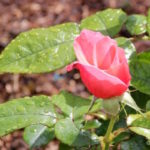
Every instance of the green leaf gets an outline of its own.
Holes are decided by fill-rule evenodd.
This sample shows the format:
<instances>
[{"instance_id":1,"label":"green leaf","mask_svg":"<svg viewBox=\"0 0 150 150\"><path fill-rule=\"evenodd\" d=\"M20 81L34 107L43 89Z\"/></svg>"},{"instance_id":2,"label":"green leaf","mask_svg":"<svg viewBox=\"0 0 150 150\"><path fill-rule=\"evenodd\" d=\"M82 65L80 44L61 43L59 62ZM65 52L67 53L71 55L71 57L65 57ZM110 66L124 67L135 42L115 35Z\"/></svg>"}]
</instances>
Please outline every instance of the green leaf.
<instances>
[{"instance_id":1,"label":"green leaf","mask_svg":"<svg viewBox=\"0 0 150 150\"><path fill-rule=\"evenodd\" d=\"M150 139L150 112L148 112L142 115L137 114L135 115L129 115L127 119L127 124L129 127L129 129L137 134L144 136L149 139Z\"/></svg>"},{"instance_id":2,"label":"green leaf","mask_svg":"<svg viewBox=\"0 0 150 150\"><path fill-rule=\"evenodd\" d=\"M129 138L129 132L123 132L121 133L113 139L113 144L115 144L120 143L120 142L125 140Z\"/></svg>"},{"instance_id":3,"label":"green leaf","mask_svg":"<svg viewBox=\"0 0 150 150\"><path fill-rule=\"evenodd\" d=\"M139 54L132 59L131 60L129 66L130 64L130 72L132 77L131 84L137 89L142 92L146 94L149 94L150 96L150 51L146 52L143 52Z\"/></svg>"},{"instance_id":4,"label":"green leaf","mask_svg":"<svg viewBox=\"0 0 150 150\"><path fill-rule=\"evenodd\" d=\"M146 32L146 28L147 22L146 17L143 15L131 15L129 16L128 16L126 24L126 27L128 31L131 35L138 35L142 34Z\"/></svg>"},{"instance_id":5,"label":"green leaf","mask_svg":"<svg viewBox=\"0 0 150 150\"><path fill-rule=\"evenodd\" d=\"M146 111L150 111L150 100L149 100L146 105Z\"/></svg>"},{"instance_id":6,"label":"green leaf","mask_svg":"<svg viewBox=\"0 0 150 150\"><path fill-rule=\"evenodd\" d=\"M0 136L6 135L7 134L15 130L23 128L29 126L33 124L42 124L52 128L56 122L56 114L54 110L54 108L48 96L35 96L33 97L29 97L21 98L13 100L10 101L0 105Z\"/></svg>"},{"instance_id":7,"label":"green leaf","mask_svg":"<svg viewBox=\"0 0 150 150\"><path fill-rule=\"evenodd\" d=\"M8 72L13 73L34 73L49 72L65 66L73 61L74 61L75 57L73 49L73 41L75 37L79 34L79 28L77 24L73 23L65 23L67 24L63 24L48 28L44 28L34 29L27 32L22 33L7 46L4 50L0 56L0 73Z\"/></svg>"},{"instance_id":8,"label":"green leaf","mask_svg":"<svg viewBox=\"0 0 150 150\"><path fill-rule=\"evenodd\" d=\"M63 91L58 94L59 95L54 95L52 98L52 103L61 109L62 112L67 116L73 119L76 119L81 117L86 113L87 113L90 106L91 100L87 99L77 96L74 95L65 91ZM93 107L90 112L94 112L100 110L101 108L101 100L98 99Z\"/></svg>"},{"instance_id":9,"label":"green leaf","mask_svg":"<svg viewBox=\"0 0 150 150\"><path fill-rule=\"evenodd\" d=\"M137 105L134 100L128 92L125 92L121 97L121 103L122 103L132 108L140 113L141 113L141 110Z\"/></svg>"},{"instance_id":10,"label":"green leaf","mask_svg":"<svg viewBox=\"0 0 150 150\"><path fill-rule=\"evenodd\" d=\"M115 39L117 42L118 46L123 48L125 50L125 54L127 59L131 59L130 58L136 51L134 44L127 38L123 37L119 37Z\"/></svg>"},{"instance_id":11,"label":"green leaf","mask_svg":"<svg viewBox=\"0 0 150 150\"><path fill-rule=\"evenodd\" d=\"M120 147L121 145L121 150L149 150L150 148L150 146L146 145L146 142L144 138L140 136L136 136L138 135L134 136L130 139L122 142L121 141Z\"/></svg>"},{"instance_id":12,"label":"green leaf","mask_svg":"<svg viewBox=\"0 0 150 150\"><path fill-rule=\"evenodd\" d=\"M144 136L148 139L150 139L150 129L147 129L139 127L130 127L129 129L137 134Z\"/></svg>"},{"instance_id":13,"label":"green leaf","mask_svg":"<svg viewBox=\"0 0 150 150\"><path fill-rule=\"evenodd\" d=\"M138 91L133 91L135 92L131 92L131 94L133 98L136 102L136 103L141 109L145 109L146 104L149 99L150 99L150 95L147 95ZM132 90L132 89L131 88L131 90ZM134 90L134 89L133 88L133 90Z\"/></svg>"},{"instance_id":14,"label":"green leaf","mask_svg":"<svg viewBox=\"0 0 150 150\"><path fill-rule=\"evenodd\" d=\"M124 12L120 9L106 9L106 10L98 12L95 14L82 20L81 23L81 29L85 29L84 28L96 31L99 31L106 35L109 35L113 37L114 36L120 31L122 26L125 22L127 17L125 13L126 12Z\"/></svg>"},{"instance_id":15,"label":"green leaf","mask_svg":"<svg viewBox=\"0 0 150 150\"><path fill-rule=\"evenodd\" d=\"M75 149L65 144L61 143L59 145L59 150L75 150Z\"/></svg>"},{"instance_id":16,"label":"green leaf","mask_svg":"<svg viewBox=\"0 0 150 150\"><path fill-rule=\"evenodd\" d=\"M148 10L147 23L147 31L150 37L150 9Z\"/></svg>"},{"instance_id":17,"label":"green leaf","mask_svg":"<svg viewBox=\"0 0 150 150\"><path fill-rule=\"evenodd\" d=\"M86 130L91 129L97 128L101 126L101 123L96 119L94 120L90 120L86 122L83 128Z\"/></svg>"},{"instance_id":18,"label":"green leaf","mask_svg":"<svg viewBox=\"0 0 150 150\"><path fill-rule=\"evenodd\" d=\"M42 125L38 124L40 125L33 125L26 128L25 127L24 135L24 139L26 142L30 147L31 148L38 147L48 144L55 136L53 127L52 129L47 127L47 126Z\"/></svg>"},{"instance_id":19,"label":"green leaf","mask_svg":"<svg viewBox=\"0 0 150 150\"><path fill-rule=\"evenodd\" d=\"M127 119L127 124L131 126L137 127L141 127L150 129L150 112L148 112L142 115L137 114L139 115L136 114L134 115L129 115Z\"/></svg>"},{"instance_id":20,"label":"green leaf","mask_svg":"<svg viewBox=\"0 0 150 150\"><path fill-rule=\"evenodd\" d=\"M55 128L55 134L58 139L62 142L68 145L72 146L81 147L85 146L98 144L99 142L98 138L94 135L95 136L92 136L88 133L90 132L82 131L81 131L78 129L70 118L67 118L65 119L60 120L56 123Z\"/></svg>"}]
</instances>

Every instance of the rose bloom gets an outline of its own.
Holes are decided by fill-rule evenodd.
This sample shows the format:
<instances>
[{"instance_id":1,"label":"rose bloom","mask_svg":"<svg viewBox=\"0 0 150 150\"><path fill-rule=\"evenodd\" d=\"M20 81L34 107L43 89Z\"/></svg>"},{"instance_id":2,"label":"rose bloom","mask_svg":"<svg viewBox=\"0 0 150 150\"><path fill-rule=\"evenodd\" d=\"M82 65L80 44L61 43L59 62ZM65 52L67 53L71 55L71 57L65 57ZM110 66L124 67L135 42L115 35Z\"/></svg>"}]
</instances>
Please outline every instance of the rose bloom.
<instances>
[{"instance_id":1,"label":"rose bloom","mask_svg":"<svg viewBox=\"0 0 150 150\"><path fill-rule=\"evenodd\" d=\"M76 56L78 60L78 61L74 62L68 66L67 65L67 70L70 71L75 68L76 69L80 70L80 75L83 82L89 91L96 97L106 99L122 95L127 89L129 85L131 78L127 61L124 51L122 48L118 47L116 41L107 36L102 35L100 32L96 32L88 30L82 30L81 34L75 39L74 44L74 48Z\"/></svg>"}]
</instances>

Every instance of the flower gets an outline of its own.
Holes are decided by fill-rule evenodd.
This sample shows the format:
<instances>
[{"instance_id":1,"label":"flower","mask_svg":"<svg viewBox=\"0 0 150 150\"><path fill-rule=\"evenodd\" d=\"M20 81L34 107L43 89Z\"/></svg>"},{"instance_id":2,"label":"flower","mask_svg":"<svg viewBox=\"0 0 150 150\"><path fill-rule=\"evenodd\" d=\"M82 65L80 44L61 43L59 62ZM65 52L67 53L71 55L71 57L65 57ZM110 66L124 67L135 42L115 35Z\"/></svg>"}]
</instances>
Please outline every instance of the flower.
<instances>
[{"instance_id":1,"label":"flower","mask_svg":"<svg viewBox=\"0 0 150 150\"><path fill-rule=\"evenodd\" d=\"M124 51L122 48L118 47L116 41L107 36L102 35L100 32L96 32L88 30L82 30L82 31L79 36L75 39L74 44L74 48L76 56L78 60L67 66L67 71L70 71L75 68L79 70L80 71L80 75L83 82L89 91L95 96L99 98L107 99L113 97L122 95L127 89L129 85L131 78L127 61Z\"/></svg>"}]
</instances>

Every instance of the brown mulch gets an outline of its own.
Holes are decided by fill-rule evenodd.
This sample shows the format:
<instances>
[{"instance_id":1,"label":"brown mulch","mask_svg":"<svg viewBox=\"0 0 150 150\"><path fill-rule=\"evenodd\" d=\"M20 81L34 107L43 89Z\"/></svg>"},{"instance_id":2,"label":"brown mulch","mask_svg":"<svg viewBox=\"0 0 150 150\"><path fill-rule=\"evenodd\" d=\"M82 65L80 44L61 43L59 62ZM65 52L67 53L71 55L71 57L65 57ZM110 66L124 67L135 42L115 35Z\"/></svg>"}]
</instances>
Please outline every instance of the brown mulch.
<instances>
[{"instance_id":1,"label":"brown mulch","mask_svg":"<svg viewBox=\"0 0 150 150\"><path fill-rule=\"evenodd\" d=\"M59 24L65 22L78 22L82 19L98 11L109 7L116 8L121 8L125 10L129 14L135 13L146 14L148 9L150 6L150 0L101 0L0 0L0 50L2 51L7 44L21 32L28 30L32 28L43 27L47 27L52 25ZM43 94L50 95L57 94L61 89L67 90L84 97L88 97L88 93L82 83L81 83L79 74L76 72L66 74L66 69L62 69L53 73L46 74L16 75L10 74L0 75L0 101L1 103L13 98ZM28 147L25 143L22 138L22 131L20 130L6 136L0 139L0 150L28 150ZM58 150L58 141L52 141L45 147L39 150ZM135 44L139 50L145 46L146 49L150 44L149 42L140 42Z\"/></svg>"}]
</instances>

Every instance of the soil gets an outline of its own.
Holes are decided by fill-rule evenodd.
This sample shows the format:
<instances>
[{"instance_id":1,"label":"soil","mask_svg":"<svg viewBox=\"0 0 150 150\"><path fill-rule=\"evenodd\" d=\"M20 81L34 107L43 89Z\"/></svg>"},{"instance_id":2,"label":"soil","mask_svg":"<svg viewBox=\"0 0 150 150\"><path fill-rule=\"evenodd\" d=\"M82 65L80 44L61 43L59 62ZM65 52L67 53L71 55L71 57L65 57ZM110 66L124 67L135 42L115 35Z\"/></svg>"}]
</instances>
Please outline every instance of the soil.
<instances>
[{"instance_id":1,"label":"soil","mask_svg":"<svg viewBox=\"0 0 150 150\"><path fill-rule=\"evenodd\" d=\"M95 13L97 11L102 10L109 7L114 8L121 8L129 14L137 13L142 14L147 14L148 9L150 6L150 0L86 0L0 0L0 51L2 51L7 44L21 32L26 31L32 28L43 27L47 27L65 22L79 22L83 18ZM6 102L7 100L20 97L44 94L51 96L51 95L56 94L61 90L67 90L81 96L86 97L89 95L87 91L82 83L80 79L80 75L76 71L66 74L65 68L60 70L52 73L23 75L13 74L8 74L0 75L0 103ZM27 150L29 149L27 145L23 140L22 135L22 130L19 130L0 139L0 150ZM44 147L38 150L59 150L59 144L57 140L54 140ZM135 43L136 47L140 51L149 47L150 46L150 42L145 42L141 41ZM127 33L121 33L122 36Z\"/></svg>"}]
</instances>

